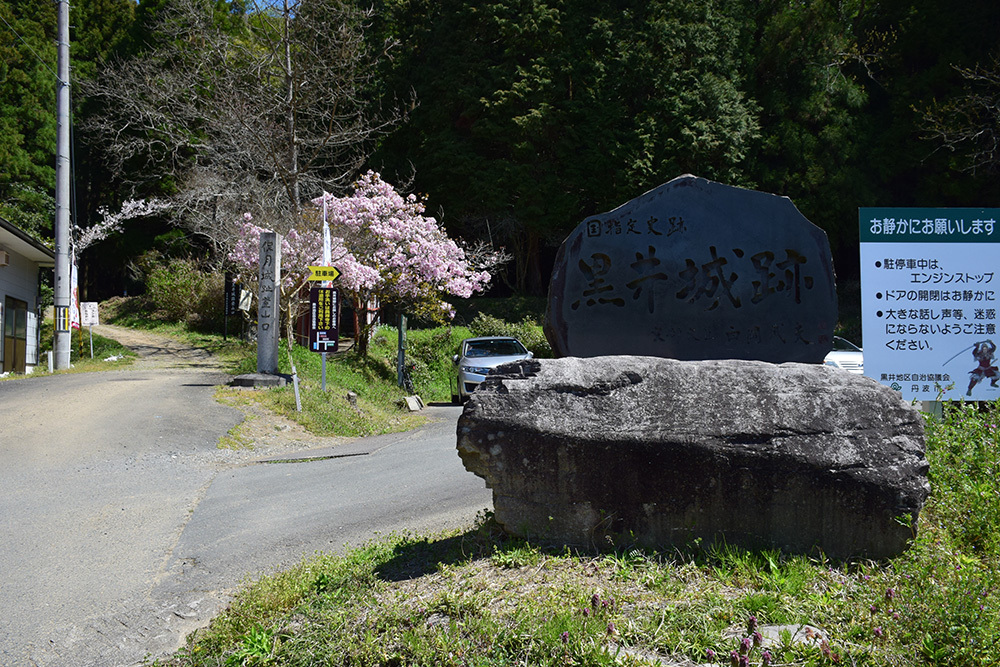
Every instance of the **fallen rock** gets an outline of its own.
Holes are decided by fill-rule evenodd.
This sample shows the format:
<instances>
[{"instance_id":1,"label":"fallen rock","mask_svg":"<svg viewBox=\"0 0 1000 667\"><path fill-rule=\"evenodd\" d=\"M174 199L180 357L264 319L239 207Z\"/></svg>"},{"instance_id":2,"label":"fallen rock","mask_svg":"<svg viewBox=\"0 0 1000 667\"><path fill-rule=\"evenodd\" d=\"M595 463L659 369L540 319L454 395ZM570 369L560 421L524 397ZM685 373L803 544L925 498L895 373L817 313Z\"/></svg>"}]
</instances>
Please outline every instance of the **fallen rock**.
<instances>
[{"instance_id":1,"label":"fallen rock","mask_svg":"<svg viewBox=\"0 0 1000 667\"><path fill-rule=\"evenodd\" d=\"M493 491L495 519L510 533L539 540L598 548L615 542L660 548L689 546L694 540L721 540L750 548L777 547L790 552L809 553L819 549L832 558L893 556L903 551L916 531L917 516L929 492L922 417L893 391L868 378L820 365L733 360L681 361L653 357L613 356L605 357L528 360L498 367L471 397L458 423L458 450L466 469L482 477Z\"/></svg>"}]
</instances>

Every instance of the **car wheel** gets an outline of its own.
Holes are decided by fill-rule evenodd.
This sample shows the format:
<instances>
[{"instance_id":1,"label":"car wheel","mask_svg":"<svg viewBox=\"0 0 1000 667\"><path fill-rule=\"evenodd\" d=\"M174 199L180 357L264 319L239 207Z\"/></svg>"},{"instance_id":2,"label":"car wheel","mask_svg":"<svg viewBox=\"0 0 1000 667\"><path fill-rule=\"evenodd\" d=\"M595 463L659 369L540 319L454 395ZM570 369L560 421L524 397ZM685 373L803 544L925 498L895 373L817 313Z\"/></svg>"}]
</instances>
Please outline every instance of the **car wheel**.
<instances>
[{"instance_id":1,"label":"car wheel","mask_svg":"<svg viewBox=\"0 0 1000 667\"><path fill-rule=\"evenodd\" d=\"M453 393L451 396L451 401L453 405L460 405L462 402L459 396L458 395Z\"/></svg>"}]
</instances>

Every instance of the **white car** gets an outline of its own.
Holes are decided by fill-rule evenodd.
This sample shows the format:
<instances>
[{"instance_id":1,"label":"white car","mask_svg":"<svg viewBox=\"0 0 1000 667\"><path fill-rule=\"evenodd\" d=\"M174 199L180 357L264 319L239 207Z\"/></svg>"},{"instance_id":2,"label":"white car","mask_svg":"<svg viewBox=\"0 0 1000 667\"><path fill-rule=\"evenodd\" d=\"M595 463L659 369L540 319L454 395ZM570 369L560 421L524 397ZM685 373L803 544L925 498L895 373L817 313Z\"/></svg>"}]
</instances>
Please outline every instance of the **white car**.
<instances>
[{"instance_id":1,"label":"white car","mask_svg":"<svg viewBox=\"0 0 1000 667\"><path fill-rule=\"evenodd\" d=\"M864 370L863 357L863 350L849 341L838 336L834 336L833 348L825 357L824 362L826 365L838 368L856 374L863 374Z\"/></svg>"},{"instance_id":2,"label":"white car","mask_svg":"<svg viewBox=\"0 0 1000 667\"><path fill-rule=\"evenodd\" d=\"M451 381L452 403L457 404L464 402L495 366L505 363L533 358L533 353L529 351L514 337L490 336L465 339L461 343L459 353L452 358L456 369Z\"/></svg>"}]
</instances>

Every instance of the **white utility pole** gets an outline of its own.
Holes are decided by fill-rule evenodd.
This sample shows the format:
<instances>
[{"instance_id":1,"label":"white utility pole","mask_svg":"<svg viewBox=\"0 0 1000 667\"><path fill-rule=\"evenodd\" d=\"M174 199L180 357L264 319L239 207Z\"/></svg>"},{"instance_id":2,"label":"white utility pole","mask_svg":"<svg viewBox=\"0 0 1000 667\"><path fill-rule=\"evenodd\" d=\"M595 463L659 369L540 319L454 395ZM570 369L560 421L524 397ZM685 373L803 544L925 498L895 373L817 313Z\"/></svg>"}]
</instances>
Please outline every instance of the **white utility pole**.
<instances>
[{"instance_id":1,"label":"white utility pole","mask_svg":"<svg viewBox=\"0 0 1000 667\"><path fill-rule=\"evenodd\" d=\"M55 273L54 296L55 314L54 353L56 370L70 368L71 333L70 320L71 296L70 177L70 136L69 131L70 111L69 22L69 0L58 0L57 46L58 50L57 115L57 138L55 212Z\"/></svg>"}]
</instances>

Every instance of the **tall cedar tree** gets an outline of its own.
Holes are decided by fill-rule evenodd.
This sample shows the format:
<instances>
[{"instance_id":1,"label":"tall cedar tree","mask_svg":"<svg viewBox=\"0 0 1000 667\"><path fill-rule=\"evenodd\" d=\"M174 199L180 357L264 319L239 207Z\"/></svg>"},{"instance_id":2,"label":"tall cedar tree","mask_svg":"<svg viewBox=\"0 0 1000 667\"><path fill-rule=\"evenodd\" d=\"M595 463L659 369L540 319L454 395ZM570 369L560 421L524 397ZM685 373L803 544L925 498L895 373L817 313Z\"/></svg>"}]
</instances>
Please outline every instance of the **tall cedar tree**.
<instances>
[{"instance_id":1,"label":"tall cedar tree","mask_svg":"<svg viewBox=\"0 0 1000 667\"><path fill-rule=\"evenodd\" d=\"M392 91L414 90L420 104L376 158L391 171L415 170L417 188L431 194L431 206L442 206L449 229L489 237L510 247L517 262L514 288L539 293L546 288L539 247L555 244L586 215L600 212L676 176L688 172L733 183L746 183L740 168L757 133L757 107L741 93L739 22L727 11L730 3L713 0L661 0L617 3L532 0L487 4L465 0L415 0L393 4L386 28L397 31L403 49L388 74Z\"/></svg>"}]
</instances>

